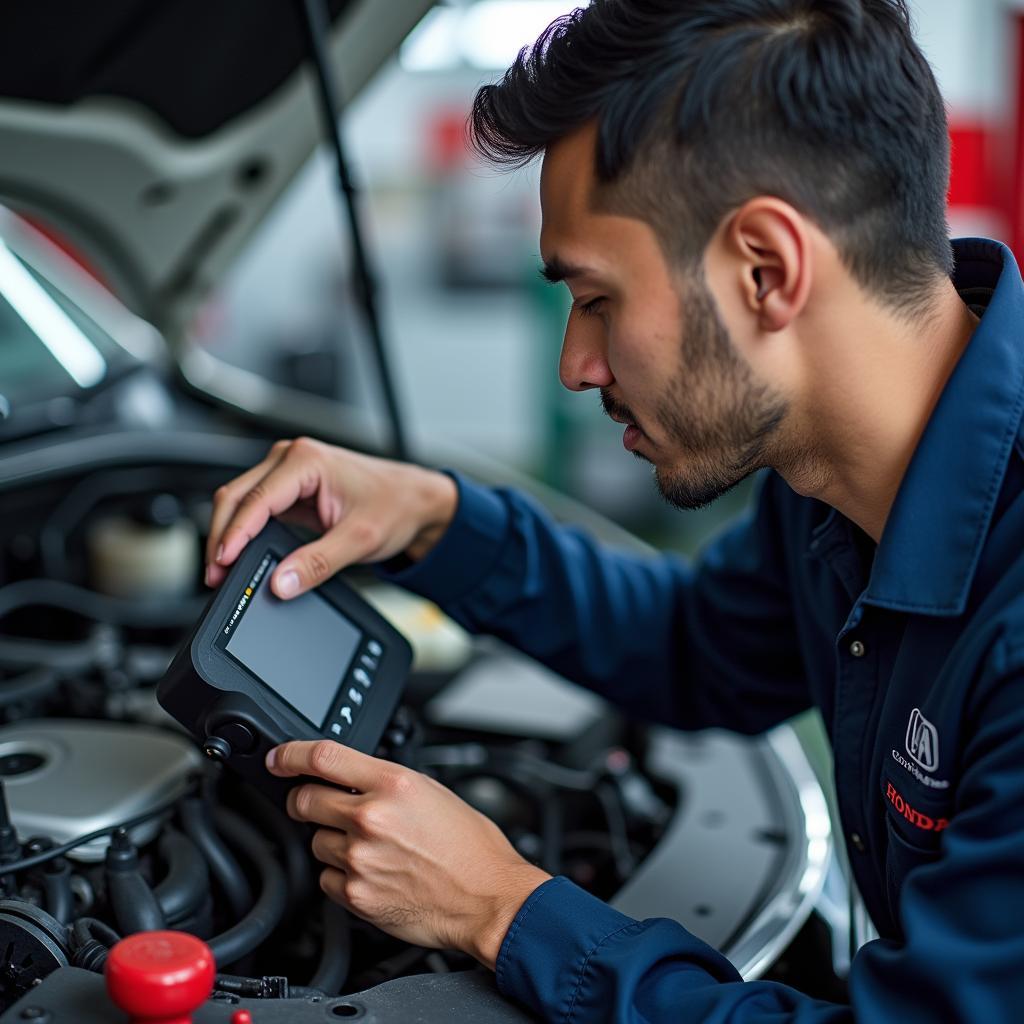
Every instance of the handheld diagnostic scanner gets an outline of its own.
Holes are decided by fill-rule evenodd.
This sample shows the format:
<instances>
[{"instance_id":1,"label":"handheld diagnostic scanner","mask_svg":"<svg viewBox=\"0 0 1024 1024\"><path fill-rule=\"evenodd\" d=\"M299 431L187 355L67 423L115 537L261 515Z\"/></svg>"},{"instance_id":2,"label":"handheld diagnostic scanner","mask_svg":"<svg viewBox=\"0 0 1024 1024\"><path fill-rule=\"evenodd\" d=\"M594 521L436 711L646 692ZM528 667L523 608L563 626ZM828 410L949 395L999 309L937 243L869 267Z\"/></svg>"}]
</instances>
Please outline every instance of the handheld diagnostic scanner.
<instances>
[{"instance_id":1,"label":"handheld diagnostic scanner","mask_svg":"<svg viewBox=\"0 0 1024 1024\"><path fill-rule=\"evenodd\" d=\"M156 689L159 704L200 742L205 752L282 800L297 780L277 779L266 771L263 759L270 748L293 739L331 739L373 755L398 704L411 663L412 650L403 636L339 577L286 602L273 595L269 582L276 565L301 542L281 525L273 521L244 549Z\"/></svg>"}]
</instances>

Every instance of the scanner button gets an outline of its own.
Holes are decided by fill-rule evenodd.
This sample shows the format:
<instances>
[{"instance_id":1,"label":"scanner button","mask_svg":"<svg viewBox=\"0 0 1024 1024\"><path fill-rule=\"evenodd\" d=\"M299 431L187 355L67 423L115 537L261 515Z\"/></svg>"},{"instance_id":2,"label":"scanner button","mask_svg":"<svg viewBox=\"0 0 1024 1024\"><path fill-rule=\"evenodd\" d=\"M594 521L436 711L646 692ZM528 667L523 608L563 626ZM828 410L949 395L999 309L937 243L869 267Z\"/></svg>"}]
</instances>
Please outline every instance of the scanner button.
<instances>
[{"instance_id":1,"label":"scanner button","mask_svg":"<svg viewBox=\"0 0 1024 1024\"><path fill-rule=\"evenodd\" d=\"M382 647L376 640L371 640L367 645L367 649L370 655L378 658L383 652Z\"/></svg>"},{"instance_id":2,"label":"scanner button","mask_svg":"<svg viewBox=\"0 0 1024 1024\"><path fill-rule=\"evenodd\" d=\"M365 688L370 688L372 685L372 679L363 668L357 668L353 671L352 675L355 680Z\"/></svg>"},{"instance_id":3,"label":"scanner button","mask_svg":"<svg viewBox=\"0 0 1024 1024\"><path fill-rule=\"evenodd\" d=\"M337 721L331 725L331 732L335 735L340 735L342 731L342 726Z\"/></svg>"},{"instance_id":4,"label":"scanner button","mask_svg":"<svg viewBox=\"0 0 1024 1024\"><path fill-rule=\"evenodd\" d=\"M343 706L339 714L339 719L344 720L350 727L353 722L353 713L352 708L348 706Z\"/></svg>"},{"instance_id":5,"label":"scanner button","mask_svg":"<svg viewBox=\"0 0 1024 1024\"><path fill-rule=\"evenodd\" d=\"M244 755L252 753L256 749L257 741L251 729L241 722L232 721L219 726L215 731L215 735L229 743L234 753Z\"/></svg>"},{"instance_id":6,"label":"scanner button","mask_svg":"<svg viewBox=\"0 0 1024 1024\"><path fill-rule=\"evenodd\" d=\"M362 665L371 670L376 670L378 663L377 659L364 654L360 658Z\"/></svg>"}]
</instances>

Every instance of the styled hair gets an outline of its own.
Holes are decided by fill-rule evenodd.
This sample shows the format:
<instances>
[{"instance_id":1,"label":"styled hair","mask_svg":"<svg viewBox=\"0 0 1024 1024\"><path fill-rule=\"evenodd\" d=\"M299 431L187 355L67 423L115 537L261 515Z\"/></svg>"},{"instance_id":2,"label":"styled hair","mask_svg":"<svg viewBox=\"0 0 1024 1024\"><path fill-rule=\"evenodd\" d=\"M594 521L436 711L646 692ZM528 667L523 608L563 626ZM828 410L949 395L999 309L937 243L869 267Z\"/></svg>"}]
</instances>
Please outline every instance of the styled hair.
<instances>
[{"instance_id":1,"label":"styled hair","mask_svg":"<svg viewBox=\"0 0 1024 1024\"><path fill-rule=\"evenodd\" d=\"M524 48L500 81L478 90L470 119L470 138L477 152L498 165L521 167L560 139L596 120L595 206L648 221L669 258L692 267L726 214L756 195L774 195L792 204L828 234L855 280L889 306L906 313L926 303L940 275L952 272L952 256L945 216L949 174L949 141L945 109L932 69L914 40L906 0L597 0L554 21L532 46Z\"/></svg>"}]
</instances>

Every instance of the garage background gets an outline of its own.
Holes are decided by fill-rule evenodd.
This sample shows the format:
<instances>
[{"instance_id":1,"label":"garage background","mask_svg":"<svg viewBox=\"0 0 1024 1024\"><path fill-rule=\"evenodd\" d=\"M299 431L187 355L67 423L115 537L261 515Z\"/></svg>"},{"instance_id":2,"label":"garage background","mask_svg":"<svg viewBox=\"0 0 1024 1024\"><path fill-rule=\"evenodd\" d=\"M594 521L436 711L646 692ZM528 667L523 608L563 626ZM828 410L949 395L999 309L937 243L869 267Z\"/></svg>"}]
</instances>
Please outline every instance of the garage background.
<instances>
[{"instance_id":1,"label":"garage background","mask_svg":"<svg viewBox=\"0 0 1024 1024\"><path fill-rule=\"evenodd\" d=\"M644 466L622 456L618 431L601 416L596 397L564 394L555 374L567 297L538 278L536 170L496 175L472 161L464 146L463 123L477 86L493 79L550 20L574 6L564 0L478 0L441 4L427 15L396 57L349 109L345 130L358 176L368 189L368 222L384 287L383 304L399 389L418 451L442 461L446 451L466 447L545 479L657 543L692 551L748 498L749 486L704 512L681 516L661 506ZM320 151L296 180L228 279L196 320L193 339L219 357L277 379L339 396L372 385L349 310L348 273L338 235L330 160ZM953 233L994 235L1024 253L1024 59L1024 0L914 0L917 30L949 103L953 152L950 222Z\"/></svg>"}]
</instances>

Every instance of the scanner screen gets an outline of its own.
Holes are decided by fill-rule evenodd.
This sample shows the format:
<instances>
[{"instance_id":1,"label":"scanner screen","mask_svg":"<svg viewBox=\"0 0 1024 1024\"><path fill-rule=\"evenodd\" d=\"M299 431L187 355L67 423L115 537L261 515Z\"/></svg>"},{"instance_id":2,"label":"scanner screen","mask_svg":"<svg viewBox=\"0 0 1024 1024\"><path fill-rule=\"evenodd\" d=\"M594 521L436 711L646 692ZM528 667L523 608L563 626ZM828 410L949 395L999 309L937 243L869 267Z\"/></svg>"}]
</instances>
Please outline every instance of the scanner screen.
<instances>
[{"instance_id":1,"label":"scanner screen","mask_svg":"<svg viewBox=\"0 0 1024 1024\"><path fill-rule=\"evenodd\" d=\"M362 633L330 603L312 590L286 602L272 594L269 581L278 561L272 560L226 645L226 650L317 728L322 728L335 696L362 639Z\"/></svg>"}]
</instances>

